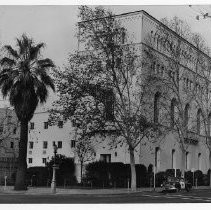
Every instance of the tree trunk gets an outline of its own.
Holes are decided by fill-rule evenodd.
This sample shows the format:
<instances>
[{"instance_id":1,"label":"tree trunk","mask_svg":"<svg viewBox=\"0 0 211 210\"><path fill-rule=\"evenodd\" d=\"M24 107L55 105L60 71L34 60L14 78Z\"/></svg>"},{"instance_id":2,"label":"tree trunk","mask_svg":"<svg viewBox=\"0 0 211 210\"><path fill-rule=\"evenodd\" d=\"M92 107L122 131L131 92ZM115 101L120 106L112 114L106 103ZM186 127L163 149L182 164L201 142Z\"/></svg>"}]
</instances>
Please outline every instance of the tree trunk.
<instances>
[{"instance_id":1,"label":"tree trunk","mask_svg":"<svg viewBox=\"0 0 211 210\"><path fill-rule=\"evenodd\" d=\"M19 149L18 166L16 176L16 178L14 190L27 190L26 181L26 176L27 164L26 160L27 152L28 134L28 121L22 121L21 124L20 141Z\"/></svg>"},{"instance_id":2,"label":"tree trunk","mask_svg":"<svg viewBox=\"0 0 211 210\"><path fill-rule=\"evenodd\" d=\"M131 188L132 190L136 190L136 173L135 164L134 149L132 148L129 149L130 155L130 160L131 174Z\"/></svg>"},{"instance_id":3,"label":"tree trunk","mask_svg":"<svg viewBox=\"0 0 211 210\"><path fill-rule=\"evenodd\" d=\"M184 177L185 177L185 173L186 163L186 151L182 149L181 153L182 151L181 158L181 176Z\"/></svg>"}]
</instances>

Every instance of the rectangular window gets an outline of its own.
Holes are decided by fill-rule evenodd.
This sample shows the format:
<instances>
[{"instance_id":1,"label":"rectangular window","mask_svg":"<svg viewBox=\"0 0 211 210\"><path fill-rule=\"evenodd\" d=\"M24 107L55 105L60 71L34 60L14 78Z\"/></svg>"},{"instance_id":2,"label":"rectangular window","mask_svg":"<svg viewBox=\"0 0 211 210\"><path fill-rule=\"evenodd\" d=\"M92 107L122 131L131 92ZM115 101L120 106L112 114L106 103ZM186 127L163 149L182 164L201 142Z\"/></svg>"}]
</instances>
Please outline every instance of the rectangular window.
<instances>
[{"instance_id":1,"label":"rectangular window","mask_svg":"<svg viewBox=\"0 0 211 210\"><path fill-rule=\"evenodd\" d=\"M62 141L58 141L58 148L62 148Z\"/></svg>"},{"instance_id":2,"label":"rectangular window","mask_svg":"<svg viewBox=\"0 0 211 210\"><path fill-rule=\"evenodd\" d=\"M14 148L14 142L10 142L10 148Z\"/></svg>"},{"instance_id":3,"label":"rectangular window","mask_svg":"<svg viewBox=\"0 0 211 210\"><path fill-rule=\"evenodd\" d=\"M63 121L58 121L58 126L59 128L63 128Z\"/></svg>"},{"instance_id":4,"label":"rectangular window","mask_svg":"<svg viewBox=\"0 0 211 210\"><path fill-rule=\"evenodd\" d=\"M48 142L47 141L43 141L43 149L47 149L48 145Z\"/></svg>"},{"instance_id":5,"label":"rectangular window","mask_svg":"<svg viewBox=\"0 0 211 210\"><path fill-rule=\"evenodd\" d=\"M34 122L30 122L30 129L33 130L34 128Z\"/></svg>"},{"instance_id":6,"label":"rectangular window","mask_svg":"<svg viewBox=\"0 0 211 210\"><path fill-rule=\"evenodd\" d=\"M44 129L48 129L48 122L44 122Z\"/></svg>"},{"instance_id":7,"label":"rectangular window","mask_svg":"<svg viewBox=\"0 0 211 210\"><path fill-rule=\"evenodd\" d=\"M53 148L55 145L55 141L53 141L52 144Z\"/></svg>"},{"instance_id":8,"label":"rectangular window","mask_svg":"<svg viewBox=\"0 0 211 210\"><path fill-rule=\"evenodd\" d=\"M35 143L30 141L29 144L29 149L33 149L33 143Z\"/></svg>"},{"instance_id":9,"label":"rectangular window","mask_svg":"<svg viewBox=\"0 0 211 210\"><path fill-rule=\"evenodd\" d=\"M3 132L3 126L0 126L0 134L4 133Z\"/></svg>"},{"instance_id":10,"label":"rectangular window","mask_svg":"<svg viewBox=\"0 0 211 210\"><path fill-rule=\"evenodd\" d=\"M42 163L45 164L46 164L46 158L42 158Z\"/></svg>"},{"instance_id":11,"label":"rectangular window","mask_svg":"<svg viewBox=\"0 0 211 210\"><path fill-rule=\"evenodd\" d=\"M33 160L31 159L33 158L28 158L28 163L31 164Z\"/></svg>"},{"instance_id":12,"label":"rectangular window","mask_svg":"<svg viewBox=\"0 0 211 210\"><path fill-rule=\"evenodd\" d=\"M103 98L105 109L105 119L109 121L113 121L114 119L114 94L112 90L106 90L103 95L104 99Z\"/></svg>"},{"instance_id":13,"label":"rectangular window","mask_svg":"<svg viewBox=\"0 0 211 210\"><path fill-rule=\"evenodd\" d=\"M14 128L13 130L13 134L16 134L17 128Z\"/></svg>"},{"instance_id":14,"label":"rectangular window","mask_svg":"<svg viewBox=\"0 0 211 210\"><path fill-rule=\"evenodd\" d=\"M111 154L100 154L100 161L108 163L112 162L111 161Z\"/></svg>"},{"instance_id":15,"label":"rectangular window","mask_svg":"<svg viewBox=\"0 0 211 210\"><path fill-rule=\"evenodd\" d=\"M75 148L75 140L71 140L71 148Z\"/></svg>"}]
</instances>

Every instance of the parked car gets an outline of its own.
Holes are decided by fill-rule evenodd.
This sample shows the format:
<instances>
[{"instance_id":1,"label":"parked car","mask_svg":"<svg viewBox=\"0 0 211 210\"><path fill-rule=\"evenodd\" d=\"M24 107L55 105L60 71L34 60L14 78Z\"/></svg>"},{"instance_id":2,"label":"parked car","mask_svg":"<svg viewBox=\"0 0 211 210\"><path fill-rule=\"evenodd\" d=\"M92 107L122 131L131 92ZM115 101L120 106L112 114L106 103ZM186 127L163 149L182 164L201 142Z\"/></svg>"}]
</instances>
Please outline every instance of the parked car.
<instances>
[{"instance_id":1,"label":"parked car","mask_svg":"<svg viewBox=\"0 0 211 210\"><path fill-rule=\"evenodd\" d=\"M191 183L189 183L182 178L172 177L168 177L167 179L161 186L164 192L165 191L170 191L179 192L180 190L184 190L184 189L188 192L190 191L192 187Z\"/></svg>"}]
</instances>

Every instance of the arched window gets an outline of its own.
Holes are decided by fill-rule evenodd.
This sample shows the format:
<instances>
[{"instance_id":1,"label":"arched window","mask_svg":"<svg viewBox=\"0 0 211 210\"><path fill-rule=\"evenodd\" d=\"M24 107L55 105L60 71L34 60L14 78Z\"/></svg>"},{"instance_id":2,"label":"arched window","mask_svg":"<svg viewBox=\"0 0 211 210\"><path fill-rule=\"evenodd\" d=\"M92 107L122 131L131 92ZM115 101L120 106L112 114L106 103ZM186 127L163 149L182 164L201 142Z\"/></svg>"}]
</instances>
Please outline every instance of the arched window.
<instances>
[{"instance_id":1,"label":"arched window","mask_svg":"<svg viewBox=\"0 0 211 210\"><path fill-rule=\"evenodd\" d=\"M187 126L188 130L190 125L189 126L190 122L189 124L189 112L190 108L189 104L186 104L184 112L184 116L185 120L184 118L185 122L185 126Z\"/></svg>"},{"instance_id":2,"label":"arched window","mask_svg":"<svg viewBox=\"0 0 211 210\"><path fill-rule=\"evenodd\" d=\"M187 170L190 169L190 153L188 152L186 152L185 165Z\"/></svg>"},{"instance_id":3,"label":"arched window","mask_svg":"<svg viewBox=\"0 0 211 210\"><path fill-rule=\"evenodd\" d=\"M170 110L171 108L170 112L171 122L171 127L174 127L175 123L175 110L176 106L175 108L176 104L176 100L174 97L171 101L171 105Z\"/></svg>"},{"instance_id":4,"label":"arched window","mask_svg":"<svg viewBox=\"0 0 211 210\"><path fill-rule=\"evenodd\" d=\"M160 149L161 148L157 147L155 149L155 162L156 172L158 172L160 168Z\"/></svg>"},{"instance_id":5,"label":"arched window","mask_svg":"<svg viewBox=\"0 0 211 210\"><path fill-rule=\"evenodd\" d=\"M172 169L176 169L176 154L175 149L172 149Z\"/></svg>"},{"instance_id":6,"label":"arched window","mask_svg":"<svg viewBox=\"0 0 211 210\"><path fill-rule=\"evenodd\" d=\"M201 128L202 114L201 109L198 109L197 114L197 134L201 134Z\"/></svg>"},{"instance_id":7,"label":"arched window","mask_svg":"<svg viewBox=\"0 0 211 210\"><path fill-rule=\"evenodd\" d=\"M208 117L208 135L211 136L211 112Z\"/></svg>"},{"instance_id":8,"label":"arched window","mask_svg":"<svg viewBox=\"0 0 211 210\"><path fill-rule=\"evenodd\" d=\"M201 153L198 153L198 170L201 170Z\"/></svg>"},{"instance_id":9,"label":"arched window","mask_svg":"<svg viewBox=\"0 0 211 210\"><path fill-rule=\"evenodd\" d=\"M158 92L155 94L154 101L154 122L157 123L159 122L159 108L160 110L159 103L161 94Z\"/></svg>"}]
</instances>

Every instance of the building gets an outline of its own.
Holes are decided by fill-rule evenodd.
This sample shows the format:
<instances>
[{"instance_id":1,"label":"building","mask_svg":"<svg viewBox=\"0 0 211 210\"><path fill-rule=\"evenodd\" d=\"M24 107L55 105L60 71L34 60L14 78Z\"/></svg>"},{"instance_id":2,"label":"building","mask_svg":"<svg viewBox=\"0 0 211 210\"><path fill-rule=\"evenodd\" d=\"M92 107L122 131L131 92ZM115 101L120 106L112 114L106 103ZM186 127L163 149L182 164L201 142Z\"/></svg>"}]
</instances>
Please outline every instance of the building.
<instances>
[{"instance_id":1,"label":"building","mask_svg":"<svg viewBox=\"0 0 211 210\"><path fill-rule=\"evenodd\" d=\"M161 80L168 74L172 79L177 80L176 75L178 71L173 68L169 68L168 64L170 55L169 48L176 49L180 45L180 54L183 58L178 62L179 76L182 78L178 81L180 97L183 98L182 107L185 116L187 128L185 139L186 150L185 159L182 159L181 145L178 141L178 133L176 128L167 133L164 138L151 141L144 139L137 148L135 156L136 164L143 164L147 167L151 164L156 166L156 172L163 171L167 169L180 169L185 160L185 170L200 170L204 173L207 173L209 167L210 152L205 140L211 138L203 130L200 114L202 110L197 102L196 97L188 103L188 97L187 93L193 90L197 93L202 92L207 79L203 73L202 65L198 65L199 60L202 61L208 71L211 63L211 58L188 41L144 11L138 11L115 16L121 23L124 28L126 28L129 35L128 40L123 44L131 43L137 46L142 57L142 62L145 58L147 49L153 54L155 59L150 61L150 65L141 69L148 74L155 74ZM30 123L28 152L27 157L28 167L35 166L44 166L46 162L53 154L53 143L57 141L58 149L58 153L63 154L69 157L76 157L74 150L75 145L74 140L74 131L71 123L67 123L59 122L57 126L48 126L48 111L36 112ZM170 113L165 113L162 109L160 101L164 87L161 85L161 92L157 91L156 84L150 88L151 93L145 97L151 102L151 119L163 126L171 127L172 123L175 124L175 92L168 92L170 98L164 102L165 108L169 106ZM110 162L118 162L129 163L129 154L126 145L118 146L114 149L110 150L106 140L95 146L96 152L95 160L102 160ZM171 38L171 43L164 48L164 38L167 33ZM79 43L79 51L83 51L84 46ZM112 135L105 138L112 138ZM160 121L162 117L164 120Z\"/></svg>"},{"instance_id":2,"label":"building","mask_svg":"<svg viewBox=\"0 0 211 210\"><path fill-rule=\"evenodd\" d=\"M0 108L0 179L1 183L4 183L4 179L6 175L7 176L7 180L12 183L14 182L14 176L17 166L18 151L19 143L19 124L15 113L13 109L7 108Z\"/></svg>"}]
</instances>

